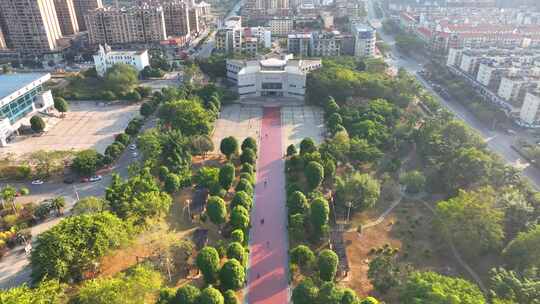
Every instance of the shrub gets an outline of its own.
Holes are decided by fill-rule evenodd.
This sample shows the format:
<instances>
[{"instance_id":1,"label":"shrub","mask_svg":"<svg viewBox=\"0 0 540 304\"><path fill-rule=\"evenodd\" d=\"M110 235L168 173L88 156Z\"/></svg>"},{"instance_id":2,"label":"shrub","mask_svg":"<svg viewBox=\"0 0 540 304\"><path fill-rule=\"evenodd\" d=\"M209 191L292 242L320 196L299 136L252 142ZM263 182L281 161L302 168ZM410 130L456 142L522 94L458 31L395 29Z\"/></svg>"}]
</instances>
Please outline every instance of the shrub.
<instances>
[{"instance_id":1,"label":"shrub","mask_svg":"<svg viewBox=\"0 0 540 304\"><path fill-rule=\"evenodd\" d=\"M45 129L45 125L46 126L44 121L40 116L36 115L35 115L30 119L31 129L35 132L41 132Z\"/></svg>"}]
</instances>

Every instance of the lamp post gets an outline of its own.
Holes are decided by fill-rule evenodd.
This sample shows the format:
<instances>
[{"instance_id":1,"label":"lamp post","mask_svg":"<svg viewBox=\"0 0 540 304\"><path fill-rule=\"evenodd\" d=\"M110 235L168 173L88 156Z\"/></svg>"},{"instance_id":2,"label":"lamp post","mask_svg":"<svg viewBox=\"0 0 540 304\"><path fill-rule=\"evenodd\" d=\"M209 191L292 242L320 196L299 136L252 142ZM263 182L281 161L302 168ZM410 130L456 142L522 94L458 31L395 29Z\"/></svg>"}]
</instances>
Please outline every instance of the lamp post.
<instances>
[{"instance_id":1,"label":"lamp post","mask_svg":"<svg viewBox=\"0 0 540 304\"><path fill-rule=\"evenodd\" d=\"M348 201L344 204L348 207L347 216L347 224L350 220L350 210L352 206L352 202Z\"/></svg>"}]
</instances>

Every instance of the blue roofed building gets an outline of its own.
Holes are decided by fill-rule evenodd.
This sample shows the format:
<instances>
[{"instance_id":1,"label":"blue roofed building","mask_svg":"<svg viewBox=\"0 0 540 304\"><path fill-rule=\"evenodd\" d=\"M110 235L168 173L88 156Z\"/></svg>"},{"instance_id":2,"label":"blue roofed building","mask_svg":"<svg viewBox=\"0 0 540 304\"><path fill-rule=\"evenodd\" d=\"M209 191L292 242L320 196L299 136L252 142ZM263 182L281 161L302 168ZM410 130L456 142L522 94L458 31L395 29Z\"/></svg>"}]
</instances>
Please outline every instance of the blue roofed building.
<instances>
[{"instance_id":1,"label":"blue roofed building","mask_svg":"<svg viewBox=\"0 0 540 304\"><path fill-rule=\"evenodd\" d=\"M9 140L23 124L29 125L29 118L34 114L38 112L47 112L55 107L51 91L44 88L44 83L51 78L51 74L39 73L17 73L15 74L8 74L0 75L0 146L5 146Z\"/></svg>"}]
</instances>

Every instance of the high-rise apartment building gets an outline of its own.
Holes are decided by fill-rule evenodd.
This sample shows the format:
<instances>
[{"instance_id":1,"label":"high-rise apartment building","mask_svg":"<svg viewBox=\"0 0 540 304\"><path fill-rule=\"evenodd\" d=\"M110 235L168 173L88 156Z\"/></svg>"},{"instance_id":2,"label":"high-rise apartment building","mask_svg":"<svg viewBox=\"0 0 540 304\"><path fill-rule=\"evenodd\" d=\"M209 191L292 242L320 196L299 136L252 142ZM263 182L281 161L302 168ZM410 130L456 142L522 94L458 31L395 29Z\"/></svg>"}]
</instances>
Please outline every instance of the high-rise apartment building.
<instances>
[{"instance_id":1,"label":"high-rise apartment building","mask_svg":"<svg viewBox=\"0 0 540 304\"><path fill-rule=\"evenodd\" d=\"M199 11L196 7L192 6L189 9L189 27L192 33L196 34L200 32L202 30L200 26L201 25L199 21Z\"/></svg>"},{"instance_id":2,"label":"high-rise apartment building","mask_svg":"<svg viewBox=\"0 0 540 304\"><path fill-rule=\"evenodd\" d=\"M73 0L75 10L77 18L77 20L80 30L83 31L87 30L85 22L85 15L89 12L94 10L98 8L102 8L103 7L102 0Z\"/></svg>"},{"instance_id":3,"label":"high-rise apartment building","mask_svg":"<svg viewBox=\"0 0 540 304\"><path fill-rule=\"evenodd\" d=\"M2 19L1 23L7 37L8 46L24 55L41 55L58 49L58 40L62 35L55 8L54 0L0 0L0 14Z\"/></svg>"},{"instance_id":4,"label":"high-rise apartment building","mask_svg":"<svg viewBox=\"0 0 540 304\"><path fill-rule=\"evenodd\" d=\"M73 0L54 0L54 3L61 31L63 36L70 35L74 34L79 32L79 27L76 14L74 5Z\"/></svg>"},{"instance_id":5,"label":"high-rise apartment building","mask_svg":"<svg viewBox=\"0 0 540 304\"><path fill-rule=\"evenodd\" d=\"M98 9L88 13L85 17L86 26L88 30L90 44L108 44L110 45L128 43L143 43L158 42L166 39L166 33L163 9L161 6L142 5L128 8L130 9L109 7Z\"/></svg>"},{"instance_id":6,"label":"high-rise apartment building","mask_svg":"<svg viewBox=\"0 0 540 304\"><path fill-rule=\"evenodd\" d=\"M170 1L161 1L163 8L166 32L167 36L185 36L190 34L190 30L189 9L188 5L184 1L178 0L174 0Z\"/></svg>"},{"instance_id":7,"label":"high-rise apartment building","mask_svg":"<svg viewBox=\"0 0 540 304\"><path fill-rule=\"evenodd\" d=\"M0 29L0 50L5 49L7 48L7 44L6 44L4 36L2 30L1 26Z\"/></svg>"},{"instance_id":8,"label":"high-rise apartment building","mask_svg":"<svg viewBox=\"0 0 540 304\"><path fill-rule=\"evenodd\" d=\"M352 25L352 32L354 36L354 56L359 57L370 57L375 55L376 43L376 30L369 25L361 24L357 23Z\"/></svg>"},{"instance_id":9,"label":"high-rise apartment building","mask_svg":"<svg viewBox=\"0 0 540 304\"><path fill-rule=\"evenodd\" d=\"M308 57L310 53L310 47L311 35L306 33L298 33L296 34L289 34L287 39L288 53L293 54L297 57Z\"/></svg>"}]
</instances>

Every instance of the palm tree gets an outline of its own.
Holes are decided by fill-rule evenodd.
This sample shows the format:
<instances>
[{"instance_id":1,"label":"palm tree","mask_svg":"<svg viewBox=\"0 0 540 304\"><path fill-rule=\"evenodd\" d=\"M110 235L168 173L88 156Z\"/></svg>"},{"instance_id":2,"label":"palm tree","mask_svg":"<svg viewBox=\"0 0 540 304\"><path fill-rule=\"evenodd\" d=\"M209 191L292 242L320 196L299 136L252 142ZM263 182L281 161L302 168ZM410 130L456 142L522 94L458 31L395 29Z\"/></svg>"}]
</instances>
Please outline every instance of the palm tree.
<instances>
[{"instance_id":1,"label":"palm tree","mask_svg":"<svg viewBox=\"0 0 540 304\"><path fill-rule=\"evenodd\" d=\"M57 215L59 216L63 214L63 209L64 209L66 205L65 198L62 196L58 196L52 200L50 206L57 211Z\"/></svg>"},{"instance_id":2,"label":"palm tree","mask_svg":"<svg viewBox=\"0 0 540 304\"><path fill-rule=\"evenodd\" d=\"M16 190L13 186L7 185L7 186L3 188L0 192L0 193L2 200L2 208L5 208L5 202L11 204L14 213L17 214L17 210L14 203L17 191Z\"/></svg>"}]
</instances>

